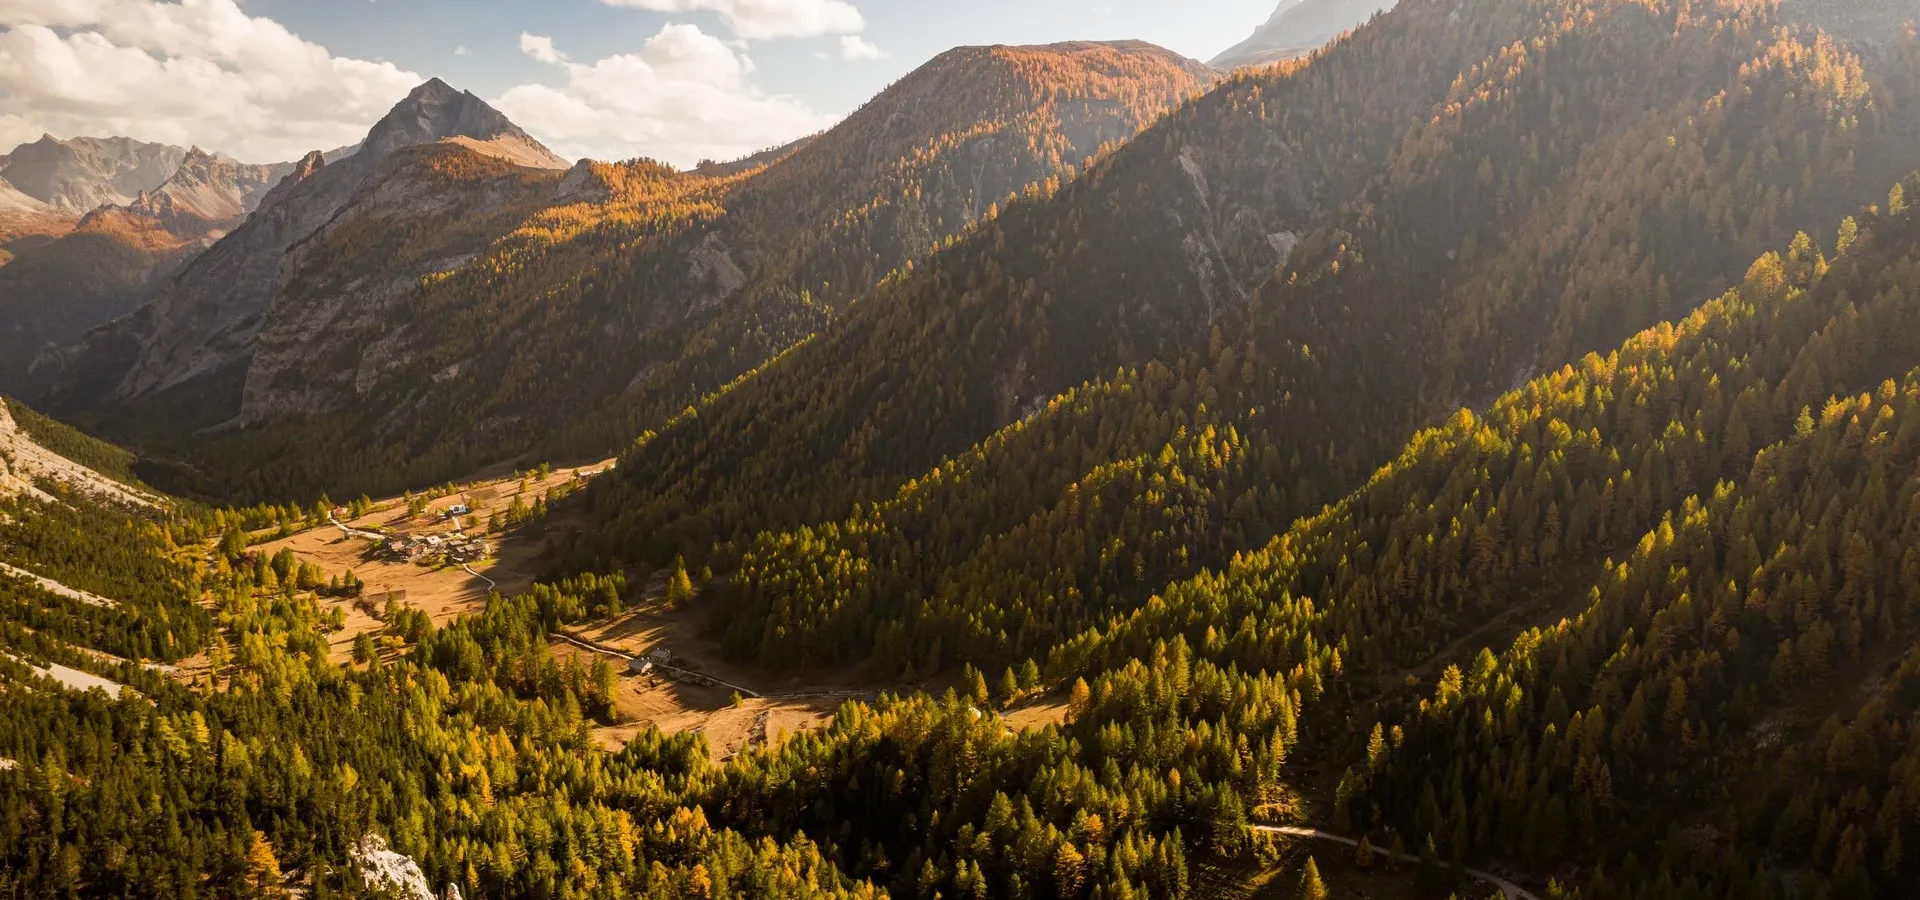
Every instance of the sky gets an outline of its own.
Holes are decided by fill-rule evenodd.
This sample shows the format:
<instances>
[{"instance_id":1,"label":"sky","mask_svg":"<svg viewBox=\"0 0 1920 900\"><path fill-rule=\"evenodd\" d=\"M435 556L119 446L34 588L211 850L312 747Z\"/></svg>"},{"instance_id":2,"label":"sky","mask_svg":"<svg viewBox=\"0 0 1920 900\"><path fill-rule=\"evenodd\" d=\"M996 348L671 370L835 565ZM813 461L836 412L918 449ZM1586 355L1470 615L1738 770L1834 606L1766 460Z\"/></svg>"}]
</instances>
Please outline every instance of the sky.
<instances>
[{"instance_id":1,"label":"sky","mask_svg":"<svg viewBox=\"0 0 1920 900\"><path fill-rule=\"evenodd\" d=\"M563 157L613 159L646 156L685 166L702 159L733 159L827 128L895 81L947 48L970 44L1140 39L1204 61L1244 38L1271 15L1280 0L0 0L0 152L37 138L118 135L220 151L247 162L276 162L352 143L414 86L432 76L481 96Z\"/></svg>"}]
</instances>

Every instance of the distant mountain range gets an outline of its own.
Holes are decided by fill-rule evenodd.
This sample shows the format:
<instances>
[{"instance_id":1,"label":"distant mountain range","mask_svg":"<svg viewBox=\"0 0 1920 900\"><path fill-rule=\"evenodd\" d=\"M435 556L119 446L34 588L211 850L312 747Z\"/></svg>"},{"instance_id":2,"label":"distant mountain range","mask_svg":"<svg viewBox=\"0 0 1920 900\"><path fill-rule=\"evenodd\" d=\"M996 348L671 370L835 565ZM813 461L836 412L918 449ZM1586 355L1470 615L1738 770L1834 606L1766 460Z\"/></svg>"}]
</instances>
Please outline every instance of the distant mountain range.
<instances>
[{"instance_id":1,"label":"distant mountain range","mask_svg":"<svg viewBox=\"0 0 1920 900\"><path fill-rule=\"evenodd\" d=\"M78 339L87 329L135 309L152 288L243 221L277 183L296 168L293 163L250 165L196 147L187 149L120 138L78 138L63 140L47 136L0 157L0 313L0 384L18 390L34 357L45 349ZM358 147L344 147L325 154L336 159L351 155Z\"/></svg>"},{"instance_id":2,"label":"distant mountain range","mask_svg":"<svg viewBox=\"0 0 1920 900\"><path fill-rule=\"evenodd\" d=\"M142 192L158 188L175 174L190 152L174 146L142 142L122 137L57 139L49 134L0 158L0 177L19 191L38 200L54 211L79 215L105 205L126 205Z\"/></svg>"},{"instance_id":3,"label":"distant mountain range","mask_svg":"<svg viewBox=\"0 0 1920 900\"><path fill-rule=\"evenodd\" d=\"M0 158L0 224L0 372L0 383L16 385L37 353L46 347L75 340L88 328L134 309L152 286L245 219L273 185L293 169L291 164L247 165L218 154L117 138L60 140L45 137Z\"/></svg>"},{"instance_id":4,"label":"distant mountain range","mask_svg":"<svg viewBox=\"0 0 1920 900\"><path fill-rule=\"evenodd\" d=\"M355 153L330 163L318 150L287 169L287 175L257 199L257 212L159 287L136 314L115 322L65 353L66 395L87 402L124 399L166 389L247 359L281 292L299 281L302 262L313 257L326 236L357 228L355 256L400 252L425 268L388 270L381 289L362 283L354 287L374 293L403 288L431 270L476 251L498 230L474 229L474 220L502 207L550 199L568 165L470 93L458 92L436 78L420 86L376 125ZM399 219L454 239L459 246L444 256L422 255L426 241L400 242ZM173 210L191 207L205 193L210 204L233 200L231 190L183 190L147 204ZM475 188L470 194L451 189L439 176ZM206 179L191 178L182 183L204 187ZM311 243L305 260L294 251ZM538 197L521 193L532 185Z\"/></svg>"},{"instance_id":5,"label":"distant mountain range","mask_svg":"<svg viewBox=\"0 0 1920 900\"><path fill-rule=\"evenodd\" d=\"M1262 65L1306 55L1323 46L1338 35L1359 25L1377 12L1391 8L1395 0L1283 0L1275 13L1246 40L1229 49L1210 61L1210 66L1225 70Z\"/></svg>"}]
</instances>

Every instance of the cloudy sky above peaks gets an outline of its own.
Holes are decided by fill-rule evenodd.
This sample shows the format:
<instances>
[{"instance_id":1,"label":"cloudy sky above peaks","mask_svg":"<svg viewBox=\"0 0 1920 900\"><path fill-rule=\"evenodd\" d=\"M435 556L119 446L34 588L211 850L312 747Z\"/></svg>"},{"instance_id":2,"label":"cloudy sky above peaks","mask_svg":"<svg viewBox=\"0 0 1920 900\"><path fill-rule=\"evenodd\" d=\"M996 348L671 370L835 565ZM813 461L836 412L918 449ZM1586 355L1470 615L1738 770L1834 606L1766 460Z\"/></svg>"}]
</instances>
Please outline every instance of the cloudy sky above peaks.
<instances>
[{"instance_id":1,"label":"cloudy sky above peaks","mask_svg":"<svg viewBox=\"0 0 1920 900\"><path fill-rule=\"evenodd\" d=\"M704 158L735 158L827 127L892 82L946 48L964 44L1143 39L1204 60L1238 41L1271 14L1278 0L536 0L0 0L0 153L47 133L60 137L119 135L218 150L250 162L280 161L354 142L415 84L436 75L489 101L562 156L613 159L648 155L683 165Z\"/></svg>"}]
</instances>

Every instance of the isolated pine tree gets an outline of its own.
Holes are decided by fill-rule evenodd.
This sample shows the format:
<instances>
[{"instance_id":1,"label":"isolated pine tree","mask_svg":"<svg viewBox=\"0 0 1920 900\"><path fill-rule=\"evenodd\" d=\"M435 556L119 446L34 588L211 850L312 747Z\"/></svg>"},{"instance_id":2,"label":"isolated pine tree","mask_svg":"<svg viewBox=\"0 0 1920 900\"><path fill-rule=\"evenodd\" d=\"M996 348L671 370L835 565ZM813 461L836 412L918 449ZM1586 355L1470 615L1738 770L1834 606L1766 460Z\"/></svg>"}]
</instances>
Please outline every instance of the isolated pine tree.
<instances>
[{"instance_id":1,"label":"isolated pine tree","mask_svg":"<svg viewBox=\"0 0 1920 900\"><path fill-rule=\"evenodd\" d=\"M1297 895L1300 900L1326 900L1330 895L1330 891L1321 876L1314 858L1310 856L1307 861L1303 870Z\"/></svg>"}]
</instances>

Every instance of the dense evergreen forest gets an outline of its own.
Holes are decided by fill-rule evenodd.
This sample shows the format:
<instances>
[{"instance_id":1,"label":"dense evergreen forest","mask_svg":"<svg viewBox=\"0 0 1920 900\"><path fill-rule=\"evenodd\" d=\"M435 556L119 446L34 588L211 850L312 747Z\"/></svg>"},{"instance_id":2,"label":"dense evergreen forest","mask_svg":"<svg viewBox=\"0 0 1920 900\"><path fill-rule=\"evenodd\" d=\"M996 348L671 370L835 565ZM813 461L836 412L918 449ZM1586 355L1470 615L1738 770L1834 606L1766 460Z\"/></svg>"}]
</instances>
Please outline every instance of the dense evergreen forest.
<instances>
[{"instance_id":1,"label":"dense evergreen forest","mask_svg":"<svg viewBox=\"0 0 1920 900\"><path fill-rule=\"evenodd\" d=\"M666 557L845 518L1029 417L1063 393L1157 362L1176 371L1189 413L1202 403L1277 463L1251 477L1262 512L1247 549L1362 478L1418 426L1489 400L1525 372L1611 345L1729 283L1755 255L1804 231L1822 233L1912 169L1913 103L1919 57L1910 41L1867 76L1861 58L1774 18L1772 4L1524 3L1477 3L1457 14L1433 3L1398 10L1295 70L1245 76L1184 107L1055 195L1018 203L915 271L888 280L821 335L641 438L609 491L597 560ZM1090 472L1085 466L1048 472L1012 519L1020 522ZM1131 437L1149 452L1176 439L1165 430ZM1179 215L1120 217L1121 209L1172 209ZM1124 447L1101 461L1117 463L1142 450Z\"/></svg>"},{"instance_id":2,"label":"dense evergreen forest","mask_svg":"<svg viewBox=\"0 0 1920 900\"><path fill-rule=\"evenodd\" d=\"M1870 181L1856 171L1870 151L1889 172L1911 153L1912 129L1880 108L1912 109L1920 54L1910 39L1870 82L1859 58L1771 19L1769 3L1667 7L1518 4L1478 4L1485 22L1420 7L1399 10L1294 72L1244 77L1174 115L1052 200L1017 206L911 276L883 286L831 330L641 440L597 499L603 523L576 551L579 570L686 555L730 573L731 639L743 654L793 665L872 645L893 665L1013 664L1082 627L1264 542L1384 464L1409 433L1526 372L1610 345L1732 281L1759 252L1794 239L1785 219L1826 235L1857 205L1881 198L1894 177ZM1098 249L1134 246L1153 225L1078 215L1079 209L1117 206L1223 133L1249 149L1220 154L1256 185L1286 153L1257 147L1307 146L1352 121L1350 90L1377 87L1399 64L1438 98L1433 120L1403 135L1383 121L1376 139L1387 170L1375 184L1328 159L1323 183L1346 177L1360 197L1338 223L1300 237L1281 268L1265 270L1243 309L1223 309L1211 324L1179 308L1111 305L1141 279L1169 278L1163 296L1181 296L1180 261ZM1429 31L1535 33L1529 53L1500 50L1451 83L1411 63L1404 44ZM1774 179L1792 174L1825 188L1789 205ZM954 620L968 636L917 625L926 616ZM1056 245L1089 258L1077 268L1054 262ZM1099 270L1115 292L1066 280ZM1063 282L1046 286L1014 267L1031 265ZM1050 237L1064 222L1091 233Z\"/></svg>"},{"instance_id":3,"label":"dense evergreen forest","mask_svg":"<svg viewBox=\"0 0 1920 900\"><path fill-rule=\"evenodd\" d=\"M1495 0L1466 4L1406 2L1313 58L1239 75L1160 118L1133 140L996 208L944 213L935 253L865 269L894 199L838 220L865 250L816 258L800 248L749 297L700 321L740 343L678 346L672 383L636 387L548 437L560 448L640 435L571 510L589 526L557 534L550 578L449 624L396 613L343 664L327 656L341 619L294 556L249 552L250 533L325 521L327 505L131 510L56 485L0 503L0 561L113 602L88 602L0 573L0 893L28 896L335 897L379 891L351 861L370 834L418 862L432 888L488 897L1180 898L1217 892L1281 841L1255 826L1310 826L1419 858L1403 872L1413 894L1438 899L1472 887L1468 868L1496 870L1553 900L1861 900L1910 896L1920 880L1920 712L1920 209L1920 36L1911 28L1840 42L1765 0ZM598 749L590 730L611 720L618 672L549 650L551 632L642 601L641 573L671 565L678 600L703 605L729 653L795 673L858 660L885 682L957 685L846 702L828 724L713 763L702 734L642 731L616 753ZM632 204L618 228L560 209L535 220L593 245L602 276L646 280L641 245L683 234L683 219L732 220L763 183L721 166L688 175L633 162L594 170ZM547 236L528 232L430 298L504 334L589 303L582 282L546 294ZM392 451L257 471L231 494L252 501L273 484L324 484L338 496L469 460ZM127 477L127 454L15 405L22 426L42 445ZM525 401L595 357L545 371L528 351L497 390ZM118 696L55 688L43 663L125 684ZM1066 704L1062 723L1015 729L1006 715L1038 697ZM219 438L234 470L295 432ZM1113 84L1142 126L1159 101ZM1001 60L1043 84L1052 58ZM1058 134L1032 160L1072 165ZM1317 865L1299 894L1325 897ZM884 193L920 177L904 162Z\"/></svg>"}]
</instances>

